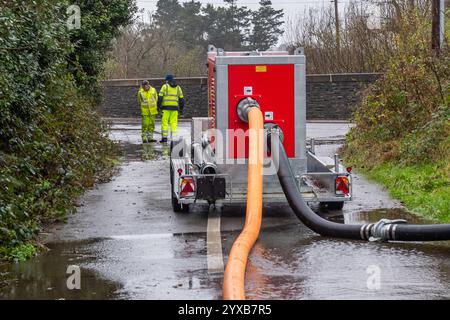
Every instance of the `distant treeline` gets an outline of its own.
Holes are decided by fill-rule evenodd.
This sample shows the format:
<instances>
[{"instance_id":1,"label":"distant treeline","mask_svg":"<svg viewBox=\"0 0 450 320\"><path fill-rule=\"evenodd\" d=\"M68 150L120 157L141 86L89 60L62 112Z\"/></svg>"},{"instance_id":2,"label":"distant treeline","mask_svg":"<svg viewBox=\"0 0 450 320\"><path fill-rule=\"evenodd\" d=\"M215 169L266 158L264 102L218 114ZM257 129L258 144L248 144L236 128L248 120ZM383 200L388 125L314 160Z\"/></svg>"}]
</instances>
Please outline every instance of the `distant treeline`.
<instances>
[{"instance_id":1,"label":"distant treeline","mask_svg":"<svg viewBox=\"0 0 450 320\"><path fill-rule=\"evenodd\" d=\"M183 76L196 76L205 74L205 56L207 45L212 44L226 50L266 50L275 45L283 33L282 27L283 21L283 10L274 10L271 0L259 0L260 7L256 10L251 10L244 6L240 6L237 0L224 0L225 6L204 5L197 1L181 2L177 0L158 0L156 11L148 14L147 22L137 21L131 26L127 27L117 40L109 62L107 76L111 78L158 77L170 72Z\"/></svg>"},{"instance_id":2,"label":"distant treeline","mask_svg":"<svg viewBox=\"0 0 450 320\"><path fill-rule=\"evenodd\" d=\"M250 10L235 0L225 0L226 6L220 7L210 5L202 6L201 2L193 1L181 3L177 0L160 0L154 13L149 14L148 23L138 22L125 29L115 44L108 63L106 77L112 78L157 77L162 76L168 71L180 76L199 76L205 74L205 54L208 43L227 50L264 50L281 45L278 49L291 50L297 47L304 47L307 58L307 73L320 73L383 72L389 58L396 52L398 35L406 18L413 12L418 12L419 18L429 22L431 35L431 2L427 0L397 0L381 1L377 0L351 1L345 6L340 6L339 19L337 25L333 4L327 2L321 7L314 6L302 12L284 17L282 10L274 10L270 0L260 1L260 8L255 11ZM283 17L287 20L283 26Z\"/></svg>"}]
</instances>

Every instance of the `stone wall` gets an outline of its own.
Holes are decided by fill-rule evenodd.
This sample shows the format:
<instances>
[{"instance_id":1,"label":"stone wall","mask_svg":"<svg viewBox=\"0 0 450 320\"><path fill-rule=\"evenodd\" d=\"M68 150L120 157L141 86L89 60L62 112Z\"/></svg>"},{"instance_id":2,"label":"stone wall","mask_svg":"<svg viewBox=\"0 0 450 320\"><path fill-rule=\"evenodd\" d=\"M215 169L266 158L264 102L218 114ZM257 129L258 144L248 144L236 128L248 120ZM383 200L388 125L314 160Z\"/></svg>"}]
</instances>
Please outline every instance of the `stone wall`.
<instances>
[{"instance_id":1,"label":"stone wall","mask_svg":"<svg viewBox=\"0 0 450 320\"><path fill-rule=\"evenodd\" d=\"M307 75L306 87L307 95L307 119L312 120L349 120L354 110L360 101L363 90L371 83L380 77L380 74L330 74L328 75Z\"/></svg>"},{"instance_id":2,"label":"stone wall","mask_svg":"<svg viewBox=\"0 0 450 320\"><path fill-rule=\"evenodd\" d=\"M362 89L377 79L381 75L377 74L329 74L325 75L307 75L307 81L306 85L307 95L307 120L346 120L350 119L352 112L360 100ZM128 79L124 80L109 80L104 82L104 101L99 107L100 112L104 117L121 118L129 118L140 117L140 110L137 103L137 91L143 79ZM178 78L177 81L182 88L186 99L186 105L184 118L207 116L207 78ZM150 79L151 84L159 90L160 86L164 83L164 79Z\"/></svg>"}]
</instances>

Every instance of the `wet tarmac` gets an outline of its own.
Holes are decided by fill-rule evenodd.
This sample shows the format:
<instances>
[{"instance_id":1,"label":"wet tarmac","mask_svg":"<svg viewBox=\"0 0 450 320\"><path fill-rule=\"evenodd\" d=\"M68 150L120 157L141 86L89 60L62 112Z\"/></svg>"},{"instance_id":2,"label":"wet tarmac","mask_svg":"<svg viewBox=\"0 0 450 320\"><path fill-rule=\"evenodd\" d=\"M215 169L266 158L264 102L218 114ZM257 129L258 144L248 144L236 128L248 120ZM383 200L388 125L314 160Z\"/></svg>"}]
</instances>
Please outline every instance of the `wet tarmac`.
<instances>
[{"instance_id":1,"label":"wet tarmac","mask_svg":"<svg viewBox=\"0 0 450 320\"><path fill-rule=\"evenodd\" d=\"M55 226L41 235L47 244L49 251L24 263L0 265L0 299L221 299L223 273L209 269L210 223L214 216L220 224L219 244L224 264L234 241L243 225L245 210L244 206L225 206L220 214L212 215L206 205L197 205L187 214L176 214L171 211L168 174L168 147L157 143L153 145L140 145L139 126L132 121L115 122L111 131L111 138L123 144L123 162L118 173L110 182L98 185L83 196L77 213L69 217L67 223ZM250 256L247 271L246 291L249 299L450 299L450 242L426 243L377 243L330 239L319 236L302 225L285 204L271 204L264 207L262 232ZM316 205L312 205L313 210L333 221L344 223L359 223L377 221L381 218L405 218L411 223L429 223L407 213L400 203L390 198L384 190L356 174L354 178L354 201L347 203L342 211L323 211ZM308 136L319 138L341 138L350 127L347 123L308 123ZM81 288L70 290L67 285L69 277L68 266L80 266ZM316 152L320 155L333 155L340 146L336 144L317 145ZM180 134L189 135L190 129L188 123L181 123Z\"/></svg>"}]
</instances>

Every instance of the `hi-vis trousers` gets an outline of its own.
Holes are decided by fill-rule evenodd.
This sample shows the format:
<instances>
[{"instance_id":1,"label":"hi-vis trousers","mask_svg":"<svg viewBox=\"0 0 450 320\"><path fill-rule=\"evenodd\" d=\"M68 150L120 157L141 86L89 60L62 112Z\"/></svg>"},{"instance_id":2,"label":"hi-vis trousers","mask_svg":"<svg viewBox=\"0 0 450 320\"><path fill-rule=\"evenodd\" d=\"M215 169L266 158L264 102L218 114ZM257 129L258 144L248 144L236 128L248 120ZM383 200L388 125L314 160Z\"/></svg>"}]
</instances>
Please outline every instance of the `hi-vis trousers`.
<instances>
[{"instance_id":1,"label":"hi-vis trousers","mask_svg":"<svg viewBox=\"0 0 450 320\"><path fill-rule=\"evenodd\" d=\"M153 134L155 127L155 121L156 115L152 115L148 114L150 115L142 115L142 128L141 135L143 140L149 140L153 139Z\"/></svg>"},{"instance_id":2,"label":"hi-vis trousers","mask_svg":"<svg viewBox=\"0 0 450 320\"><path fill-rule=\"evenodd\" d=\"M178 111L176 110L162 110L162 120L161 126L162 132L162 136L166 138L168 137L169 128L169 124L170 126L171 136L172 138L177 136L178 116Z\"/></svg>"}]
</instances>

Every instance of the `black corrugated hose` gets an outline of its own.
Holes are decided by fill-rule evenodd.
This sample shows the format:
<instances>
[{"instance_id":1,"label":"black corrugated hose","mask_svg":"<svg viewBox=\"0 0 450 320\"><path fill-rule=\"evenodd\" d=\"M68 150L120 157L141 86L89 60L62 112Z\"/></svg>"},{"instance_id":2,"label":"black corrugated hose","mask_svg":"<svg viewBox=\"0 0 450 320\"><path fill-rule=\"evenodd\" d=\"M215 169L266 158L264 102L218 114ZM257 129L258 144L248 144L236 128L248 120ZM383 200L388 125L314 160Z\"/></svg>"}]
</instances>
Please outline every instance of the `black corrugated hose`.
<instances>
[{"instance_id":1,"label":"black corrugated hose","mask_svg":"<svg viewBox=\"0 0 450 320\"><path fill-rule=\"evenodd\" d=\"M302 197L296 180L294 176L286 153L277 131L269 131L267 137L268 137L267 144L271 148L271 136L273 136L274 144L279 146L279 153L272 152L272 156L278 164L278 177L289 204L297 217L308 227L315 232L323 236L350 239L378 241L435 241L450 240L450 224L414 225L409 225L403 220L393 220L381 219L380 222L360 225L349 225L332 222L322 218L312 211Z\"/></svg>"}]
</instances>

